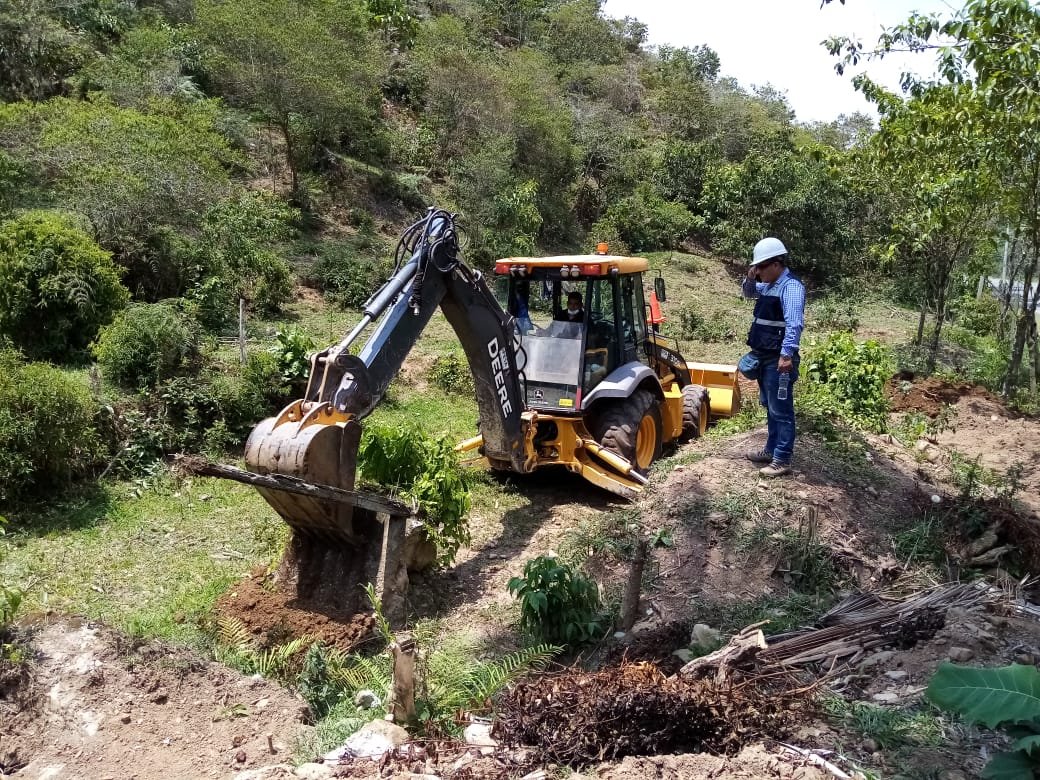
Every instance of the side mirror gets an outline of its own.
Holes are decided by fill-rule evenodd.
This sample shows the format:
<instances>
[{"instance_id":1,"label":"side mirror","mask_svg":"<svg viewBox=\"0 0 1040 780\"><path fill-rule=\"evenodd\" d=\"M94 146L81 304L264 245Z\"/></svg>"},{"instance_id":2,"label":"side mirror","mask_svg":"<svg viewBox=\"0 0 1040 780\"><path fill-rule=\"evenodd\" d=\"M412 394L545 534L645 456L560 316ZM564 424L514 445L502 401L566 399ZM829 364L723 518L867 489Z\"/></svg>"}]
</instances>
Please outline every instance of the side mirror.
<instances>
[{"instance_id":1,"label":"side mirror","mask_svg":"<svg viewBox=\"0 0 1040 780\"><path fill-rule=\"evenodd\" d=\"M660 276L654 278L654 289L658 302L666 302L666 293L665 280Z\"/></svg>"}]
</instances>

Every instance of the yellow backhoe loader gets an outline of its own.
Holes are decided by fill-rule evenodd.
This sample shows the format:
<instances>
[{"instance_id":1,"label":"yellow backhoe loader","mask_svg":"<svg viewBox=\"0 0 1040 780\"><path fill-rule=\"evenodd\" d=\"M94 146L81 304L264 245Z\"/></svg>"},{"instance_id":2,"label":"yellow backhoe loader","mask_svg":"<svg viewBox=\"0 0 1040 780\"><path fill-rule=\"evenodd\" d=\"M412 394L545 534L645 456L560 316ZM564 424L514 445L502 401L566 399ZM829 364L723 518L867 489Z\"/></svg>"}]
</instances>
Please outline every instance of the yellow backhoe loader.
<instances>
[{"instance_id":1,"label":"yellow backhoe loader","mask_svg":"<svg viewBox=\"0 0 1040 780\"><path fill-rule=\"evenodd\" d=\"M649 323L644 289L645 259L607 255L604 244L599 254L500 260L495 266L494 286L460 259L454 215L432 207L424 218L406 230L397 248L394 272L364 306L361 320L340 343L313 355L306 395L256 427L246 443L245 461L255 473L288 475L306 483L353 491L361 420L376 407L438 307L443 312L463 347L473 377L479 414L478 435L458 445L460 451L485 460L492 469L524 473L549 467L569 469L602 488L625 498L636 497L646 482L645 474L667 443L701 435L712 415L730 415L740 404L736 367L685 362L673 341L661 337ZM259 491L286 522L298 531L352 539L351 505L261 486ZM561 315L569 294L578 292L586 306L578 322L562 320ZM664 279L654 278L655 298L665 299ZM360 348L355 345L369 325L373 330Z\"/></svg>"}]
</instances>

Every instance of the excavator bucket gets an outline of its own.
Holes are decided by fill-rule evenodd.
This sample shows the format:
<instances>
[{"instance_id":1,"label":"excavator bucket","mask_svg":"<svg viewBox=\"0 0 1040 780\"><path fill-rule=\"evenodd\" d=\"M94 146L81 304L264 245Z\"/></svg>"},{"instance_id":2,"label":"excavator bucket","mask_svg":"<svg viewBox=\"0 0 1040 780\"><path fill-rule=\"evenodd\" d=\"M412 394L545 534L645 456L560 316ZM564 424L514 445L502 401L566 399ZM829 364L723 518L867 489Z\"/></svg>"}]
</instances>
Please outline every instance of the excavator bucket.
<instances>
[{"instance_id":1,"label":"excavator bucket","mask_svg":"<svg viewBox=\"0 0 1040 780\"><path fill-rule=\"evenodd\" d=\"M330 404L295 401L275 417L264 419L253 431L246 442L245 459L249 469L260 474L279 474L298 478L307 482L349 490L354 490L361 427L357 420L334 409ZM294 530L331 540L354 543L358 541L353 525L353 507L348 504L333 502L280 490L258 487L260 493L275 510Z\"/></svg>"}]
</instances>

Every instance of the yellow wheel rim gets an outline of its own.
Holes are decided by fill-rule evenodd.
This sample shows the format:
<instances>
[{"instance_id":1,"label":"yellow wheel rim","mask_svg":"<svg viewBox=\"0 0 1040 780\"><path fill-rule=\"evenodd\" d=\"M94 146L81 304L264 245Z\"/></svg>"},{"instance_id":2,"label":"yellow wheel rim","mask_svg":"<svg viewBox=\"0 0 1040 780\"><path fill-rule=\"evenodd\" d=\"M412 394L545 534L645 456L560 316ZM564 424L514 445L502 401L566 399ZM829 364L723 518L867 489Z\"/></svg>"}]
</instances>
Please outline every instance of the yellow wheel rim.
<instances>
[{"instance_id":1,"label":"yellow wheel rim","mask_svg":"<svg viewBox=\"0 0 1040 780\"><path fill-rule=\"evenodd\" d=\"M636 465L641 469L647 469L651 464L655 453L657 432L655 420L648 414L642 418L637 434L636 445Z\"/></svg>"}]
</instances>

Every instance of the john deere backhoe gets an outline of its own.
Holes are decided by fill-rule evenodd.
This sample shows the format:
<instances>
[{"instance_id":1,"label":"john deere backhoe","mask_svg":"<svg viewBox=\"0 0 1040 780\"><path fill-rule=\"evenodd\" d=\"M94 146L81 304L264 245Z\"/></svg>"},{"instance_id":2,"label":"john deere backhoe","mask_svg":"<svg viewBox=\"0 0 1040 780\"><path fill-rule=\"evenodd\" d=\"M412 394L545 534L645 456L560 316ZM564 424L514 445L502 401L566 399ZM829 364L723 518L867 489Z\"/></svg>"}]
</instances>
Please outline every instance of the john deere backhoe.
<instances>
[{"instance_id":1,"label":"john deere backhoe","mask_svg":"<svg viewBox=\"0 0 1040 780\"><path fill-rule=\"evenodd\" d=\"M667 442L701 435L711 414L727 415L739 406L735 367L685 362L676 348L649 325L643 283L647 260L603 254L500 260L495 267L497 297L483 275L461 261L454 216L432 208L424 218L406 230L397 249L395 271L364 306L361 320L340 343L313 355L306 395L256 427L246 443L246 462L255 473L288 475L309 483L352 491L354 485L361 422L378 404L437 309L442 310L463 347L474 381L479 417L478 436L459 444L459 450L484 459L492 469L524 473L547 467L563 467L620 496L632 499L643 488L646 473ZM262 495L295 530L351 539L351 506L261 486ZM579 292L587 305L581 322L562 322L555 319L570 292ZM663 279L658 279L655 296L664 299ZM356 344L369 326L373 329L359 349Z\"/></svg>"}]
</instances>

